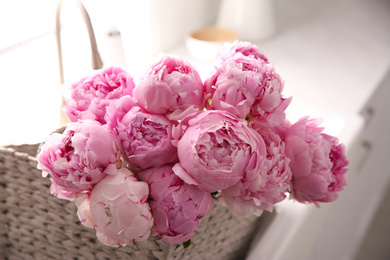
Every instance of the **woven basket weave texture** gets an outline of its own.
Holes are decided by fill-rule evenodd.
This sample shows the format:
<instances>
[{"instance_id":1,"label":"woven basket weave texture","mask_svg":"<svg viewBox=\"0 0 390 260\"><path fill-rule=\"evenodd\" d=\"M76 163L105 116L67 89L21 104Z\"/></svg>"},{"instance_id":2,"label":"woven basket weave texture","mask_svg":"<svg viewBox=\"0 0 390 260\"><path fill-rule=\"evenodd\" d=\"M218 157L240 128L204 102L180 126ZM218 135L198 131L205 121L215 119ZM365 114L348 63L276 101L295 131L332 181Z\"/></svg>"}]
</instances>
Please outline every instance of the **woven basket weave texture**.
<instances>
[{"instance_id":1,"label":"woven basket weave texture","mask_svg":"<svg viewBox=\"0 0 390 260\"><path fill-rule=\"evenodd\" d=\"M124 247L116 248L108 247L98 241L94 230L81 225L77 217L74 203L56 198L49 193L50 182L49 178L42 178L42 173L37 168L36 152L39 145L22 145L10 147L0 147L0 259L133 259L137 260L150 259L244 259L257 228L260 219L251 215L244 217L236 217L226 208L215 204L211 211L201 219L196 233L192 239L190 247L185 249L180 245L173 245L162 241L157 237L152 236L145 242L131 243Z\"/></svg>"}]
</instances>

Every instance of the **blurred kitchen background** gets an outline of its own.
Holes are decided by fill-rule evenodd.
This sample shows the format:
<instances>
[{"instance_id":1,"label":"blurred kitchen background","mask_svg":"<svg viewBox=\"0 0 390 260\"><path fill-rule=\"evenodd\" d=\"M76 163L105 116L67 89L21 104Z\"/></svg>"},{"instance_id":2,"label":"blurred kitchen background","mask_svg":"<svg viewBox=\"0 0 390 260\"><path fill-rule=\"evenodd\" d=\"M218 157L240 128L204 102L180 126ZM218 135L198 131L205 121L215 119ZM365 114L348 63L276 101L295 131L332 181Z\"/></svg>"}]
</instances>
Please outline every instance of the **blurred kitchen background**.
<instances>
[{"instance_id":1,"label":"blurred kitchen background","mask_svg":"<svg viewBox=\"0 0 390 260\"><path fill-rule=\"evenodd\" d=\"M205 27L218 25L236 31L239 39L251 41L267 56L285 82L285 96L294 96L288 113L291 120L308 114L314 117L323 116L326 132L338 136L347 146L347 152L351 160L349 184L337 203L320 208L283 204L276 211L276 216L267 229L263 229L255 243L248 259L390 259L390 203L386 200L390 194L388 186L390 171L387 161L390 157L390 121L388 103L390 96L390 0L142 0L81 0L82 4L89 15L103 66L117 65L126 68L137 79L155 56L162 52L177 54L189 60L205 78L212 65L212 60L195 55L197 50L188 49L188 38L191 33ZM55 33L55 19L59 1L51 0L14 0L0 2L0 138L0 145L43 142L46 136L60 125L61 81ZM60 10L63 75L64 84L68 84L91 72L91 51L87 28L77 1L64 0Z\"/></svg>"}]
</instances>

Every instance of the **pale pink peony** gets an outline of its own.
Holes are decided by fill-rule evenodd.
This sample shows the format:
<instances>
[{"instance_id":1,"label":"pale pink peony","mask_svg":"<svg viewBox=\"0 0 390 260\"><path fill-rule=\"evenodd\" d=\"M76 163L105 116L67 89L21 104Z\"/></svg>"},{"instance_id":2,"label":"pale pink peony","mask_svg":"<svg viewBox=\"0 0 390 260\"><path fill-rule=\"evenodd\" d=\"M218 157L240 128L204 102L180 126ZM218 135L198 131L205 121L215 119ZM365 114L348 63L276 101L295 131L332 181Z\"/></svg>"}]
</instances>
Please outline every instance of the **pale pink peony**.
<instances>
[{"instance_id":1,"label":"pale pink peony","mask_svg":"<svg viewBox=\"0 0 390 260\"><path fill-rule=\"evenodd\" d=\"M76 197L74 201L77 208L77 215L81 223L86 226L90 228L94 228L96 227L95 222L92 217L91 215L90 206L90 192L86 193L81 193Z\"/></svg>"},{"instance_id":2,"label":"pale pink peony","mask_svg":"<svg viewBox=\"0 0 390 260\"><path fill-rule=\"evenodd\" d=\"M263 87L260 83L262 80L262 76L257 70L262 67L262 62L254 59L251 59L241 55L240 60L236 59L231 59L224 62L217 66L211 74L205 81L206 101L206 106L208 109L221 110L227 111L243 119L246 118L255 102L257 96L259 96L263 88Z\"/></svg>"},{"instance_id":3,"label":"pale pink peony","mask_svg":"<svg viewBox=\"0 0 390 260\"><path fill-rule=\"evenodd\" d=\"M139 241L146 241L150 236L153 219L148 201L149 189L147 183L138 180L131 171L126 168L117 169L116 165L109 165L106 170L107 176L96 185L90 194L83 194L76 199L77 212L80 222L87 226L96 229L97 238L103 243L110 246L124 246L130 242Z\"/></svg>"},{"instance_id":4,"label":"pale pink peony","mask_svg":"<svg viewBox=\"0 0 390 260\"><path fill-rule=\"evenodd\" d=\"M286 116L285 111L289 104L291 103L292 97L284 98L282 93L284 85L284 81L275 71L274 66L267 64L263 66L261 71L262 77L261 85L264 87L260 94L257 98L251 109L250 114L251 119L254 123L259 124L264 127L276 127L284 123Z\"/></svg>"},{"instance_id":5,"label":"pale pink peony","mask_svg":"<svg viewBox=\"0 0 390 260\"><path fill-rule=\"evenodd\" d=\"M345 148L343 144L338 144L338 138L322 133L323 129L317 126L321 123L318 119L309 119L306 117L301 119L290 127L286 132L286 154L291 160L290 166L293 175L292 182L292 192L293 198L300 202L316 203L321 202L331 202L338 198L338 192L342 190L346 184L346 178L345 174L347 171L348 160L345 155Z\"/></svg>"},{"instance_id":6,"label":"pale pink peony","mask_svg":"<svg viewBox=\"0 0 390 260\"><path fill-rule=\"evenodd\" d=\"M249 56L245 56L240 53L236 53L236 55L219 64L205 81L205 89L206 107L209 109L222 110L230 112L234 114L240 118L249 120L261 125L274 127L284 122L285 116L284 111L291 101L291 98L287 99L283 98L282 93L284 82L276 72L273 66L261 60Z\"/></svg>"},{"instance_id":7,"label":"pale pink peony","mask_svg":"<svg viewBox=\"0 0 390 260\"><path fill-rule=\"evenodd\" d=\"M133 105L131 97L126 96L114 102L107 108L107 124L109 128L117 136L121 143L124 151L125 156L131 164L132 170L146 169L152 167L157 167L165 164L172 163L177 161L177 149L172 143L173 138L172 133L173 122L169 120L163 115L150 114L142 111L140 107Z\"/></svg>"},{"instance_id":8,"label":"pale pink peony","mask_svg":"<svg viewBox=\"0 0 390 260\"><path fill-rule=\"evenodd\" d=\"M289 165L290 160L285 156L285 144L272 128L257 129L265 141L267 152L267 156L261 169L254 180L250 181L240 181L236 184L226 189L222 190L218 200L223 204L227 206L237 215L241 216L251 212L258 216L265 210L272 211L274 204L286 199L286 193L289 189L292 175Z\"/></svg>"},{"instance_id":9,"label":"pale pink peony","mask_svg":"<svg viewBox=\"0 0 390 260\"><path fill-rule=\"evenodd\" d=\"M118 99L123 96L132 95L132 92L135 86L133 79L125 70L117 67L109 67L101 70L95 71L93 75L84 78L70 86L71 97L66 99L66 105L63 109L64 112L73 123L80 119L92 119L104 124L105 122L104 118L106 113L106 107L114 100Z\"/></svg>"},{"instance_id":10,"label":"pale pink peony","mask_svg":"<svg viewBox=\"0 0 390 260\"><path fill-rule=\"evenodd\" d=\"M210 193L202 191L193 185L186 184L178 177L173 173L171 165L166 165L161 167L148 169L137 174L138 177L149 184L150 194L150 198L149 202L154 218L154 230L153 234L161 237L163 241L173 244L180 244L185 242L192 238L198 226L199 219L210 211L213 205L213 201Z\"/></svg>"},{"instance_id":11,"label":"pale pink peony","mask_svg":"<svg viewBox=\"0 0 390 260\"><path fill-rule=\"evenodd\" d=\"M195 185L208 192L213 192L230 187L242 179L251 181L261 169L266 156L266 149L264 141L260 135L254 130L248 127L245 120L239 119L232 114L225 111L212 110L203 112L186 122L185 129L183 134L177 144L179 161L173 168L174 172L187 183Z\"/></svg>"},{"instance_id":12,"label":"pale pink peony","mask_svg":"<svg viewBox=\"0 0 390 260\"><path fill-rule=\"evenodd\" d=\"M199 74L192 66L191 64L178 57L170 55L160 55L156 61L142 78L135 88L133 93L137 104L148 112L158 114L167 114L168 118L175 120L181 119L186 114L190 111L197 111L203 109L203 84Z\"/></svg>"},{"instance_id":13,"label":"pale pink peony","mask_svg":"<svg viewBox=\"0 0 390 260\"><path fill-rule=\"evenodd\" d=\"M45 142L38 156L38 166L43 172L44 176L50 175L51 181L51 193L56 195L60 198L71 200L80 192L90 191L100 180L106 176L104 172L106 167L110 164L115 164L120 162L120 145L113 134L105 127L93 120L83 120L73 123L69 123L63 134L55 133L49 136Z\"/></svg>"},{"instance_id":14,"label":"pale pink peony","mask_svg":"<svg viewBox=\"0 0 390 260\"><path fill-rule=\"evenodd\" d=\"M262 53L259 51L257 46L249 42L241 41L235 41L235 42L228 44L225 45L225 49L223 53L219 55L218 60L222 61L222 62L228 59L233 57L238 53L240 53L246 56L252 57L263 61L266 63L270 63L268 58Z\"/></svg>"}]
</instances>

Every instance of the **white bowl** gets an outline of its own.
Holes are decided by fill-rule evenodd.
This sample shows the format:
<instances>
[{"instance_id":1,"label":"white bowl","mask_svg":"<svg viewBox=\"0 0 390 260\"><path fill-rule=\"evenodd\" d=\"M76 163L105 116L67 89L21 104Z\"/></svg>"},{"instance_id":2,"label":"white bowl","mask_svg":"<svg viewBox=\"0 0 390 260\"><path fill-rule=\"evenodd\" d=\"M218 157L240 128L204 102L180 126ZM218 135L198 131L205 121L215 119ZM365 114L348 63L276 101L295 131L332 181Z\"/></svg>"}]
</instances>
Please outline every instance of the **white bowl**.
<instances>
[{"instance_id":1,"label":"white bowl","mask_svg":"<svg viewBox=\"0 0 390 260\"><path fill-rule=\"evenodd\" d=\"M219 53L223 51L223 47L225 42L232 42L238 39L238 35L236 32L216 27L207 27L196 31L190 34L186 39L186 46L191 56L197 59L210 61L216 58Z\"/></svg>"}]
</instances>

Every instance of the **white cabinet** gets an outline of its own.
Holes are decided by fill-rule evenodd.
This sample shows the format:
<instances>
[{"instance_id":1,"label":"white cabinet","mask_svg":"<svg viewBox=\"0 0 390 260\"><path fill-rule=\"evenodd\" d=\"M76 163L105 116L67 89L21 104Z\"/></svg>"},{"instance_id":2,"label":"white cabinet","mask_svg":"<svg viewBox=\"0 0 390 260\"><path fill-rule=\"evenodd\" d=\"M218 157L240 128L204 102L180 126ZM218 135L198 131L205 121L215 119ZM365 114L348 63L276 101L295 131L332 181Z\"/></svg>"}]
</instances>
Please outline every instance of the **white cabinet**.
<instances>
[{"instance_id":1,"label":"white cabinet","mask_svg":"<svg viewBox=\"0 0 390 260\"><path fill-rule=\"evenodd\" d=\"M354 151L350 151L352 166L349 179L349 184L341 196L322 231L314 247L306 259L352 259L357 252L371 221L374 216L388 185L390 176L390 168L389 164L390 154L390 123L389 110L387 106L390 95L390 70L387 75L364 109L365 120L361 135L355 142L358 147L354 148L360 152L353 154Z\"/></svg>"},{"instance_id":2,"label":"white cabinet","mask_svg":"<svg viewBox=\"0 0 390 260\"><path fill-rule=\"evenodd\" d=\"M347 146L347 154L350 160L348 176L348 184L344 191L340 193L340 198L335 202L327 204L322 204L320 208L300 204L289 201L282 202L277 208L274 218L267 228L260 236L260 240L255 242L252 252L248 259L258 260L263 259L289 259L309 260L338 259L352 259L357 252L371 221L388 185L390 177L390 167L388 163L390 156L390 119L387 104L390 93L390 70L364 107L360 116L355 117L355 125L351 119L346 123L348 133L354 134Z\"/></svg>"}]
</instances>

